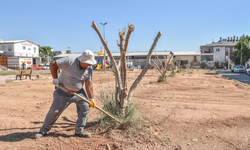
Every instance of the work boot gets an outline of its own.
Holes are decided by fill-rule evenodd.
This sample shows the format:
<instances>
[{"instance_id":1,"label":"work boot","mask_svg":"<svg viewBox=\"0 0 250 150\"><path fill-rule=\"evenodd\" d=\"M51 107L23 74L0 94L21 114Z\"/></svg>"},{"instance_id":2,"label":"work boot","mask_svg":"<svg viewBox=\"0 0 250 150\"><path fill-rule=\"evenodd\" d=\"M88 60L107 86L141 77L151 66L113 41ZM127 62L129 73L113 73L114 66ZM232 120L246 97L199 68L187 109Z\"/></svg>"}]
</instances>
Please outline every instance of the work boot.
<instances>
[{"instance_id":1,"label":"work boot","mask_svg":"<svg viewBox=\"0 0 250 150\"><path fill-rule=\"evenodd\" d=\"M79 133L75 133L75 136L87 138L89 138L91 135L92 134L85 131Z\"/></svg>"},{"instance_id":2,"label":"work boot","mask_svg":"<svg viewBox=\"0 0 250 150\"><path fill-rule=\"evenodd\" d=\"M37 139L41 138L46 135L48 134L44 132L39 132L35 135L35 139Z\"/></svg>"}]
</instances>

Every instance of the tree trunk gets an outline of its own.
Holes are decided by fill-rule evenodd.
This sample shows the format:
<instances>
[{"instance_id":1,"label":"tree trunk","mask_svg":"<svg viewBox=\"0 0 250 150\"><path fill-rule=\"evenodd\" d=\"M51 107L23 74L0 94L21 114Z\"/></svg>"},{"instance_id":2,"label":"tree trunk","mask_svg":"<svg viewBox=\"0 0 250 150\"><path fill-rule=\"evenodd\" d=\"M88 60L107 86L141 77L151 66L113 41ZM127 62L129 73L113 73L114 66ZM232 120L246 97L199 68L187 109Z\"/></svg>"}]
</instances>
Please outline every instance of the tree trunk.
<instances>
[{"instance_id":1,"label":"tree trunk","mask_svg":"<svg viewBox=\"0 0 250 150\"><path fill-rule=\"evenodd\" d=\"M127 94L127 74L126 57L129 40L131 34L134 30L134 25L129 25L129 29L128 29L125 42L124 41L125 34L126 30L126 28L123 29L123 31L119 31L120 43L117 42L118 45L120 49L121 58L117 65L106 42L104 40L98 28L95 23L96 22L92 22L92 26L97 33L101 41L107 52L113 66L114 66L115 76L115 92L116 106L117 112L122 113L122 115L124 115L129 102L130 102L134 91L137 86L147 71L151 66L150 61L152 53L162 33L159 31L157 36L154 41L148 54L147 59L146 65L140 74L137 78L132 85L130 89L129 94Z\"/></svg>"}]
</instances>

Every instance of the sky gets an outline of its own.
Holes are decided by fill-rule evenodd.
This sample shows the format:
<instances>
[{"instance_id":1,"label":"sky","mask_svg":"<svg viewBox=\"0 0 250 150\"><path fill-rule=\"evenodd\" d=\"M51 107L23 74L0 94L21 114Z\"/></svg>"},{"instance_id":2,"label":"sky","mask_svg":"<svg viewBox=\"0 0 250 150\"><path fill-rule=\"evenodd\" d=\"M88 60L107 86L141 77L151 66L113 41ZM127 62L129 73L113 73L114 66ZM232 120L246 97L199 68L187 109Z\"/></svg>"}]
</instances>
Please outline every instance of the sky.
<instances>
[{"instance_id":1,"label":"sky","mask_svg":"<svg viewBox=\"0 0 250 150\"><path fill-rule=\"evenodd\" d=\"M100 23L108 22L105 26L105 38L111 52L120 52L117 45L118 35L118 29L122 30L125 26L127 28L128 24L134 24L136 30L131 34L128 51L149 51L154 39L159 31L163 33L155 49L157 51L199 51L199 47L212 42L212 40L218 41L220 37L226 38L230 36L250 35L250 0L153 0L128 0L124 1L116 0L30 0L0 0L0 38L5 41L12 40L29 40L39 44L41 46L48 46L53 47L54 51L65 51L69 48L74 53L80 53L85 50L89 49L95 52L99 52L102 44L97 34L91 26L93 20L103 35L103 27Z\"/></svg>"}]
</instances>

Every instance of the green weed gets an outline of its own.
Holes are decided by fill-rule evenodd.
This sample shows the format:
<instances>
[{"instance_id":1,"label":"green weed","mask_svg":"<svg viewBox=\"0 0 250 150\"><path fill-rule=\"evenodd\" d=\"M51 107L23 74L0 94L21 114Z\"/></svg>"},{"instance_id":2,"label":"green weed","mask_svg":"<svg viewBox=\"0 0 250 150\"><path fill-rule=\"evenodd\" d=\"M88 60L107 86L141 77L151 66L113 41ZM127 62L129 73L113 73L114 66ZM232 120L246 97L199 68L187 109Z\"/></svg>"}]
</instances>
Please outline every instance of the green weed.
<instances>
[{"instance_id":1,"label":"green weed","mask_svg":"<svg viewBox=\"0 0 250 150\"><path fill-rule=\"evenodd\" d=\"M164 76L160 75L157 82L165 82L167 79L167 75Z\"/></svg>"},{"instance_id":2,"label":"green weed","mask_svg":"<svg viewBox=\"0 0 250 150\"><path fill-rule=\"evenodd\" d=\"M14 81L10 79L6 79L5 82L6 83L12 83Z\"/></svg>"}]
</instances>

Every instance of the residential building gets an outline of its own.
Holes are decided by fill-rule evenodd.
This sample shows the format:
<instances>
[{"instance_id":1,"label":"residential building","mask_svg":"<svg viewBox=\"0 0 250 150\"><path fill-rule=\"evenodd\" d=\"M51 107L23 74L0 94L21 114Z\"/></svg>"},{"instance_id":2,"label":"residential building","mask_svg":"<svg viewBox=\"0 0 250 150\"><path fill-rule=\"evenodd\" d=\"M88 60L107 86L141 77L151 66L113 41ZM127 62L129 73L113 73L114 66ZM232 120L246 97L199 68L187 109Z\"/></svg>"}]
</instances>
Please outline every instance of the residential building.
<instances>
[{"instance_id":1,"label":"residential building","mask_svg":"<svg viewBox=\"0 0 250 150\"><path fill-rule=\"evenodd\" d=\"M22 68L27 69L25 68L32 66L30 65L35 64L39 65L41 61L41 60L39 56L39 46L38 44L28 40L24 40L6 41L0 40L0 51L4 52L2 53L0 53L0 56L3 57L7 57L7 65L3 65L9 68L17 69Z\"/></svg>"},{"instance_id":2,"label":"residential building","mask_svg":"<svg viewBox=\"0 0 250 150\"><path fill-rule=\"evenodd\" d=\"M217 61L221 61L222 64L226 63L226 62L229 58L231 61L232 54L235 50L234 47L235 45L238 41L238 36L236 40L234 35L234 37L233 38L228 37L228 39L222 39L222 36L218 42L212 42L212 43L200 46L201 56L201 61L202 61L206 60L210 65L210 67L214 67L214 62Z\"/></svg>"}]
</instances>

